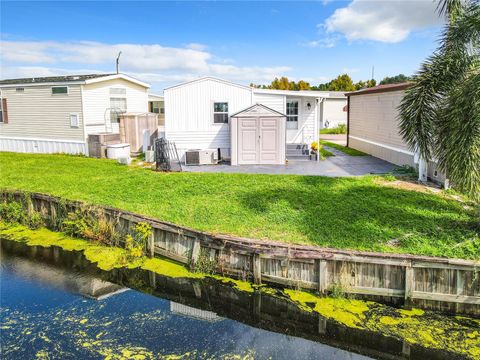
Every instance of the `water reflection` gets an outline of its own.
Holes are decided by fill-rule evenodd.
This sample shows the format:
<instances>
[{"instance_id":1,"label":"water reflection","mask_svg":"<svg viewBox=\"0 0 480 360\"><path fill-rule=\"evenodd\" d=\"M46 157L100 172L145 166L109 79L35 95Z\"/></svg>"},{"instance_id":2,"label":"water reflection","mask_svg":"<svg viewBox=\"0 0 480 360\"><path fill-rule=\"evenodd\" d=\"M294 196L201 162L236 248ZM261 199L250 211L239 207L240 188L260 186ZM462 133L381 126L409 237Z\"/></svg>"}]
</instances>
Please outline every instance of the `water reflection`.
<instances>
[{"instance_id":1,"label":"water reflection","mask_svg":"<svg viewBox=\"0 0 480 360\"><path fill-rule=\"evenodd\" d=\"M85 259L81 253L63 251L58 248L29 247L19 243L2 240L1 304L2 348L3 358L12 359L42 357L68 359L73 358L129 358L136 356L147 358L171 357L190 358L235 358L240 357L266 359L365 359L369 357L385 359L403 358L406 352L404 344L397 340L343 327L314 314L306 313L290 302L277 297L243 293L211 279L173 279L142 270L117 269L109 272L102 271ZM411 358L434 359L452 359L453 355L415 347L408 350ZM129 288L139 290L124 291Z\"/></svg>"}]
</instances>

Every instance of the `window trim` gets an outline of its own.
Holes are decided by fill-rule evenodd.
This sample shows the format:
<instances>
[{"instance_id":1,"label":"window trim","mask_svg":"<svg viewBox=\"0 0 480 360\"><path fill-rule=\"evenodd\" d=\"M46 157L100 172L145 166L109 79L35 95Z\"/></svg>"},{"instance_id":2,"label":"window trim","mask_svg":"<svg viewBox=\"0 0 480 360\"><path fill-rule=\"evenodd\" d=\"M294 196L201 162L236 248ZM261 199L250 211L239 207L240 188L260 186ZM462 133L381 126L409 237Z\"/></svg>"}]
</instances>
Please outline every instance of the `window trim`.
<instances>
[{"instance_id":1,"label":"window trim","mask_svg":"<svg viewBox=\"0 0 480 360\"><path fill-rule=\"evenodd\" d=\"M71 128L80 128L80 120L79 113L69 113L69 117L70 125ZM76 116L77 122L77 124L76 125L72 125L72 116Z\"/></svg>"},{"instance_id":2,"label":"window trim","mask_svg":"<svg viewBox=\"0 0 480 360\"><path fill-rule=\"evenodd\" d=\"M212 101L212 108L211 106L212 112L212 124L216 126L221 126L227 124L229 124L230 117L229 114L229 102L227 101L216 100ZM227 111L225 112L216 112L215 109L215 104L217 103L226 103L227 105ZM227 116L227 120L226 122L218 123L215 122L215 114L226 114Z\"/></svg>"},{"instance_id":3,"label":"window trim","mask_svg":"<svg viewBox=\"0 0 480 360\"><path fill-rule=\"evenodd\" d=\"M68 96L69 94L69 86L64 85L66 86L61 85L63 86L51 86L51 96ZM67 92L65 93L60 93L54 94L53 91L54 88L66 88L67 90Z\"/></svg>"},{"instance_id":4,"label":"window trim","mask_svg":"<svg viewBox=\"0 0 480 360\"><path fill-rule=\"evenodd\" d=\"M297 121L296 122L297 125L296 128L288 128L288 126L286 126L286 130L298 130L299 128L299 121L301 114L301 99L297 98L289 98L291 99L286 99L285 105L285 109L286 119L287 125L289 122L292 123L295 121L288 121L288 118L291 117L296 117ZM297 102L298 104L298 111L297 115L291 115L287 114L287 109L289 101L290 102Z\"/></svg>"}]
</instances>

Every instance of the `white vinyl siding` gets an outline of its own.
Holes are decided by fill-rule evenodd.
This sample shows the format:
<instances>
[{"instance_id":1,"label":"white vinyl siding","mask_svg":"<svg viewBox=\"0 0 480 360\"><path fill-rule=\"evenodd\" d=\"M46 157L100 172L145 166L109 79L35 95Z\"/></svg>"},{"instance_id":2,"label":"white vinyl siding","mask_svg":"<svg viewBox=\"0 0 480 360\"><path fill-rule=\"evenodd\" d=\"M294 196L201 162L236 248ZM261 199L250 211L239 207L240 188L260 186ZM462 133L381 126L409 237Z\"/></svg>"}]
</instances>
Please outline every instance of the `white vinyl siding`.
<instances>
[{"instance_id":1,"label":"white vinyl siding","mask_svg":"<svg viewBox=\"0 0 480 360\"><path fill-rule=\"evenodd\" d=\"M23 92L17 92L15 87L2 89L2 96L7 99L8 111L9 116L8 124L0 124L0 137L17 138L28 138L57 140L84 140L83 129L83 118L81 98L81 90L79 85L69 85L69 96L60 96L52 95L51 91L51 86L45 86L25 87ZM78 114L78 122L79 126L75 128L71 126L70 115L72 113Z\"/></svg>"},{"instance_id":2,"label":"white vinyl siding","mask_svg":"<svg viewBox=\"0 0 480 360\"><path fill-rule=\"evenodd\" d=\"M230 115L251 106L252 94L249 88L211 79L202 79L202 80L170 88L165 90L165 130L167 139L175 142L181 157L187 149L200 148L198 149L220 148L227 154L230 147L230 129L229 124L213 124L213 102L228 102L228 111Z\"/></svg>"},{"instance_id":3,"label":"white vinyl siding","mask_svg":"<svg viewBox=\"0 0 480 360\"><path fill-rule=\"evenodd\" d=\"M99 132L104 132L107 130L105 125L107 121L110 122L111 114L111 98L126 98L126 112L148 112L148 93L147 88L122 79L112 80L83 85L83 98L85 113L84 115L87 134ZM118 122L114 122L111 127L112 132L119 133L119 126ZM118 94L124 91L125 95ZM122 91L118 90L113 89L122 89Z\"/></svg>"},{"instance_id":4,"label":"white vinyl siding","mask_svg":"<svg viewBox=\"0 0 480 360\"><path fill-rule=\"evenodd\" d=\"M350 116L349 135L387 145L408 151L408 147L403 140L399 132L398 123L398 112L397 108L404 94L404 91L393 91L389 92L350 96Z\"/></svg>"},{"instance_id":5,"label":"white vinyl siding","mask_svg":"<svg viewBox=\"0 0 480 360\"><path fill-rule=\"evenodd\" d=\"M255 93L254 96L254 103L256 103L264 105L270 108L283 114L285 114L285 96L276 94L263 94Z\"/></svg>"}]
</instances>

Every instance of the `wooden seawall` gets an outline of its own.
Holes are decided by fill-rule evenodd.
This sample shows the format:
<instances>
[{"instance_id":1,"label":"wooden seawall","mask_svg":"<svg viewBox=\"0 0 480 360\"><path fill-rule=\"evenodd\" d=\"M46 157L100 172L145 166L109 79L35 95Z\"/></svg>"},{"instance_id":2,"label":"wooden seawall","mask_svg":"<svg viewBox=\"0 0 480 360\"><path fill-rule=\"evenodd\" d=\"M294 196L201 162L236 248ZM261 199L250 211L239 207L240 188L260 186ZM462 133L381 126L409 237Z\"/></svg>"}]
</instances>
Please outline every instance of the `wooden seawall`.
<instances>
[{"instance_id":1,"label":"wooden seawall","mask_svg":"<svg viewBox=\"0 0 480 360\"><path fill-rule=\"evenodd\" d=\"M249 239L223 235L214 235L129 212L107 207L95 207L95 211L99 211L123 233L130 233L137 223L144 222L152 225L152 233L148 249L151 255L157 254L190 265L196 262L202 253L215 262L217 272L239 278L252 280L256 283L268 283L316 291L324 295L334 287L346 293L355 294L360 297L395 304L406 304L421 308L480 316L480 263L475 261L409 255L340 250ZM26 196L30 198L32 207L41 214L44 219L51 221L57 217L62 208L71 211L88 208L87 204L81 202L69 201L43 194L2 191L0 197L5 201L13 200L24 201Z\"/></svg>"}]
</instances>

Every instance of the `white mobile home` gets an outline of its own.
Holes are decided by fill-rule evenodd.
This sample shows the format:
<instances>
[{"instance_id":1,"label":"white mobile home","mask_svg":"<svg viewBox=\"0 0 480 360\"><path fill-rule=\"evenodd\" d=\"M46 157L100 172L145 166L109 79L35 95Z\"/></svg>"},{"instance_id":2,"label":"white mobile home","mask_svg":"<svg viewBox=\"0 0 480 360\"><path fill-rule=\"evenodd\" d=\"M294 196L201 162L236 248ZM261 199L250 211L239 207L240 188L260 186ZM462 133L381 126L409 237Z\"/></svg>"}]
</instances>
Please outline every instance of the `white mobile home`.
<instances>
[{"instance_id":1,"label":"white mobile home","mask_svg":"<svg viewBox=\"0 0 480 360\"><path fill-rule=\"evenodd\" d=\"M86 75L47 77L0 80L1 109L0 126L0 151L88 154L88 135L102 133L119 134L119 116L124 113L148 113L148 84L123 74L94 74Z\"/></svg>"},{"instance_id":2,"label":"white mobile home","mask_svg":"<svg viewBox=\"0 0 480 360\"><path fill-rule=\"evenodd\" d=\"M400 135L398 120L399 116L398 108L406 90L411 85L407 83L395 84L381 85L352 92L346 94L348 98L347 146L359 150L400 166L406 165L416 168L423 168L418 170L422 176L421 180L426 180L427 176L435 182L444 182L445 176L438 170L435 162L419 165L420 160L418 155L411 150Z\"/></svg>"},{"instance_id":3,"label":"white mobile home","mask_svg":"<svg viewBox=\"0 0 480 360\"><path fill-rule=\"evenodd\" d=\"M274 158L285 159L286 144L299 145L308 148L313 141L318 141L319 130L329 124L346 123L346 114L343 110L346 104L346 96L342 93L318 91L288 91L261 89L253 88L214 78L206 77L165 89L164 93L165 105L165 135L168 140L175 142L181 158L188 149L219 149L222 158L232 159L232 152L238 153L237 159L241 159L239 144L246 143L237 137L244 133L232 128L230 116L257 104L263 105L263 110L267 108L283 116L280 121L285 122L284 144L276 148L278 152L285 152ZM255 129L259 137L256 146L261 142L260 129ZM277 133L271 132L271 136L276 137ZM261 151L259 145L255 151ZM282 131L282 124L277 131ZM256 126L261 126L257 120ZM278 164L278 159L273 162ZM236 126L241 123L237 121ZM234 142L232 136L236 137ZM257 159L263 157L259 155Z\"/></svg>"}]
</instances>

